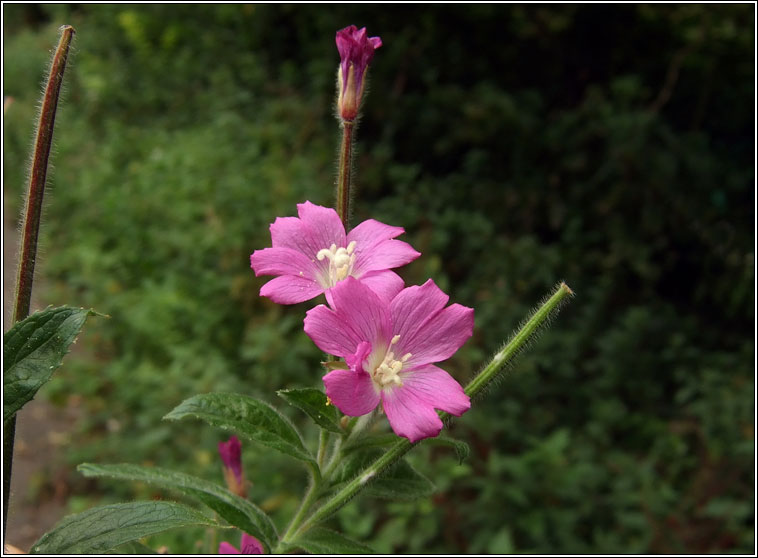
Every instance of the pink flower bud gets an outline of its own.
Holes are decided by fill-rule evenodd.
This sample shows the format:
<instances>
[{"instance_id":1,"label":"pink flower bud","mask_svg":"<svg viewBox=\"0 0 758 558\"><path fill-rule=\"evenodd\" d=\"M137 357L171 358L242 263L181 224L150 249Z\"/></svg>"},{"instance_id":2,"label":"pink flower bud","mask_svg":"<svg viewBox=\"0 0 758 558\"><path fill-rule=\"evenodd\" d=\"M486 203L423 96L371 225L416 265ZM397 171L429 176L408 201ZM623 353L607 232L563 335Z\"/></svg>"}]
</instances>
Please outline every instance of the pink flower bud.
<instances>
[{"instance_id":1,"label":"pink flower bud","mask_svg":"<svg viewBox=\"0 0 758 558\"><path fill-rule=\"evenodd\" d=\"M224 465L224 474L227 485L230 490L239 496L246 497L246 491L244 478L241 461L241 444L236 436L232 436L227 442L219 442L218 447L219 453Z\"/></svg>"},{"instance_id":2,"label":"pink flower bud","mask_svg":"<svg viewBox=\"0 0 758 558\"><path fill-rule=\"evenodd\" d=\"M374 51L382 45L380 37L367 37L365 26L359 30L352 24L336 33L336 43L341 59L338 76L339 84L338 111L341 119L350 122L354 121L357 116L364 90L366 70L374 55Z\"/></svg>"}]
</instances>

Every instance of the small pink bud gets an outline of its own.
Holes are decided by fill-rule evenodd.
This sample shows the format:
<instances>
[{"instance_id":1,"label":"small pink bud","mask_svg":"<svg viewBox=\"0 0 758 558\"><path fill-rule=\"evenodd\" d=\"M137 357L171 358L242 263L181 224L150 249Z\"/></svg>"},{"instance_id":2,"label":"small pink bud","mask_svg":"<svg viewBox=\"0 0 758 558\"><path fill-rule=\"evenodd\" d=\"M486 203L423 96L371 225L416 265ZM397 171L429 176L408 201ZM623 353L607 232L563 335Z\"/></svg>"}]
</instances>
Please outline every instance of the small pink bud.
<instances>
[{"instance_id":1,"label":"small pink bud","mask_svg":"<svg viewBox=\"0 0 758 558\"><path fill-rule=\"evenodd\" d=\"M352 25L341 30L336 33L336 43L341 59L338 76L339 83L338 112L341 119L348 122L354 121L357 116L364 90L366 70L374 55L374 51L382 45L380 37L368 37L365 27L358 30L356 26Z\"/></svg>"},{"instance_id":2,"label":"small pink bud","mask_svg":"<svg viewBox=\"0 0 758 558\"><path fill-rule=\"evenodd\" d=\"M236 436L232 436L227 442L219 442L218 447L219 453L224 465L224 475L229 490L242 497L246 497L246 490L241 461L241 444Z\"/></svg>"}]
</instances>

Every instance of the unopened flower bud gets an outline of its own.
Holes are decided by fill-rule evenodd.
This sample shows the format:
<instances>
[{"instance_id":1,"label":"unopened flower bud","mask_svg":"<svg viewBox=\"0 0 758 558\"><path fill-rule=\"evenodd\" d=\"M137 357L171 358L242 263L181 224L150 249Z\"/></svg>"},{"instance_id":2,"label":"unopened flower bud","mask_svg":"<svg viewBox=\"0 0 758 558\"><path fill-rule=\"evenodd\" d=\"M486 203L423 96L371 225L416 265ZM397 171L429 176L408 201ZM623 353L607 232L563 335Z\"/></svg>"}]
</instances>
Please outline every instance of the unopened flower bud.
<instances>
[{"instance_id":1,"label":"unopened flower bud","mask_svg":"<svg viewBox=\"0 0 758 558\"><path fill-rule=\"evenodd\" d=\"M356 119L365 87L366 70L374 55L374 51L382 45L380 37L367 37L365 26L359 30L352 24L336 33L336 43L341 59L338 75L338 87L339 91L337 104L339 117L345 122L352 122Z\"/></svg>"},{"instance_id":2,"label":"unopened flower bud","mask_svg":"<svg viewBox=\"0 0 758 558\"><path fill-rule=\"evenodd\" d=\"M246 497L246 489L244 475L242 470L241 457L241 444L236 436L232 436L227 442L219 442L218 447L219 453L224 465L224 475L227 486L232 492L242 497Z\"/></svg>"}]
</instances>

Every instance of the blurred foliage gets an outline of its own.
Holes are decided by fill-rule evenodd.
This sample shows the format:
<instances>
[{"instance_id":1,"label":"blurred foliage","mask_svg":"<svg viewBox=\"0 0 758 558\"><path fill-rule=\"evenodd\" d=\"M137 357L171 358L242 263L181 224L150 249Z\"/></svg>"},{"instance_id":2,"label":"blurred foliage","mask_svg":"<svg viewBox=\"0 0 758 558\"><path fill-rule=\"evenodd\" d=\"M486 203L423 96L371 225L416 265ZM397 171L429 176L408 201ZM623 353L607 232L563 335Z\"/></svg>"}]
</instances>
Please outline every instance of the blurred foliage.
<instances>
[{"instance_id":1,"label":"blurred foliage","mask_svg":"<svg viewBox=\"0 0 758 558\"><path fill-rule=\"evenodd\" d=\"M370 72L370 92L359 132L355 222L370 217L407 228L405 238L425 255L402 271L409 285L431 277L456 301L476 308L476 335L445 367L465 382L557 280L565 279L578 295L535 347L520 358L513 372L452 427L452 434L471 443L473 455L461 465L448 449L422 446L410 460L440 488L431 500L381 504L361 497L337 514L334 526L384 552L463 553L655 553L750 552L753 547L754 441L754 178L754 8L747 5L331 5L4 5L5 92L16 100L5 116L4 182L9 203L20 200L39 85L58 25L69 22L78 32L56 131L55 169L47 204L41 269L50 300L96 308L112 317L87 325L86 349L48 389L58 401L76 393L86 408L69 460L146 462L222 479L214 445L222 435L196 424L165 424L159 419L187 396L216 389L260 394L299 421L302 417L272 396L275 389L319 385L318 352L300 328L307 304L281 308L257 296L261 283L249 268L249 253L270 244L267 226L277 215L293 215L297 201L331 204L337 134L332 108L337 57L332 34L347 24L365 25L384 40ZM294 509L304 482L294 465L257 447L244 449L251 498L283 524ZM80 485L81 489L113 494L113 486ZM145 486L133 488L140 497L152 495Z\"/></svg>"}]
</instances>

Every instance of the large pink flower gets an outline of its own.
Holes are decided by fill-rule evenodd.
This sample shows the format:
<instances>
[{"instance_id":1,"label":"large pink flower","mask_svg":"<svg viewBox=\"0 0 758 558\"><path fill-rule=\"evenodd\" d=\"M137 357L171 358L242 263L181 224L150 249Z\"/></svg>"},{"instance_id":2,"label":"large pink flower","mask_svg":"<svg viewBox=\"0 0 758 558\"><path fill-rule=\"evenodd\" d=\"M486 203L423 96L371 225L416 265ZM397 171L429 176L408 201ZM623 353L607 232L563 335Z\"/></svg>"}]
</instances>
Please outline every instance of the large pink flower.
<instances>
[{"instance_id":1,"label":"large pink flower","mask_svg":"<svg viewBox=\"0 0 758 558\"><path fill-rule=\"evenodd\" d=\"M349 369L332 371L323 377L328 397L346 415L359 416L370 412L381 402L394 432L414 442L424 438L437 436L443 427L435 408L459 416L470 408L470 400L461 387L448 373L433 364L451 357L473 333L473 309L456 304L445 307L449 298L430 279L424 285L404 288L390 302L382 299L358 281L348 278L332 290L332 309L320 305L308 311L305 320L305 330L318 347L330 354L344 357Z\"/></svg>"},{"instance_id":2,"label":"large pink flower","mask_svg":"<svg viewBox=\"0 0 758 558\"><path fill-rule=\"evenodd\" d=\"M260 294L280 304L293 304L309 300L330 289L348 277L360 279L382 298L390 299L402 289L404 284L401 278L389 269L404 265L421 255L408 244L393 238L403 233L403 228L386 225L372 219L362 222L346 235L344 227L335 210L307 202L297 205L299 217L278 217L271 226L272 247L255 251L251 256L251 266L257 275L279 275L261 287Z\"/></svg>"}]
</instances>

